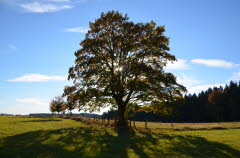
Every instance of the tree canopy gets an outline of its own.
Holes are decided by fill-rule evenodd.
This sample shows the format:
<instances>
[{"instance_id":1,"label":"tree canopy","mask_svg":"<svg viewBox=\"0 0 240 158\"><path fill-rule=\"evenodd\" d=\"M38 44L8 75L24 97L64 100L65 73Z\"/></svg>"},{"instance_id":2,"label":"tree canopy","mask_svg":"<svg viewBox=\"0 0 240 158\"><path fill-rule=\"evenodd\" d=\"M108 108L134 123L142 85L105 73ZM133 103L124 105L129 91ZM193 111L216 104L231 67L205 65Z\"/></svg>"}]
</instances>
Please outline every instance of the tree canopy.
<instances>
[{"instance_id":1,"label":"tree canopy","mask_svg":"<svg viewBox=\"0 0 240 158\"><path fill-rule=\"evenodd\" d=\"M136 103L139 105L146 105L154 111L158 112L162 109L166 108L169 103L179 101L183 98L181 92L186 91L186 88L176 82L176 77L171 73L163 71L168 61L169 62L177 61L174 55L169 54L169 38L164 35L165 30L165 26L157 26L154 21L147 23L135 23L129 20L129 17L116 11L110 11L106 13L102 13L100 18L96 19L95 22L90 22L90 29L86 35L84 40L80 43L81 48L75 52L75 65L69 69L69 73L68 80L72 79L75 85L71 89L73 94L78 98L78 102L79 108L91 111L95 111L101 108L112 106L116 106L118 110L118 121L119 125L126 125L126 119L123 115L132 104L127 103Z\"/></svg>"},{"instance_id":2,"label":"tree canopy","mask_svg":"<svg viewBox=\"0 0 240 158\"><path fill-rule=\"evenodd\" d=\"M50 105L50 110L52 113L56 112L61 113L59 112L64 112L65 111L67 107L66 108L66 103L65 102L61 96L59 96L55 97L55 98L51 100Z\"/></svg>"}]
</instances>

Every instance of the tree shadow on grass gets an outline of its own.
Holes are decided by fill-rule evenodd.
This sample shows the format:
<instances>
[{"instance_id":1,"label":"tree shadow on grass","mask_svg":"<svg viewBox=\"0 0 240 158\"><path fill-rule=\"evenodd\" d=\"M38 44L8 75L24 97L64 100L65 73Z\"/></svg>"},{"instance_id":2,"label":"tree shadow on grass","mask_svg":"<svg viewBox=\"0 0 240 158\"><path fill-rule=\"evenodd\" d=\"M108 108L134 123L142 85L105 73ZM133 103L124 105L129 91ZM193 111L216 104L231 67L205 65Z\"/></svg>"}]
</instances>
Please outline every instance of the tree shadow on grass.
<instances>
[{"instance_id":1,"label":"tree shadow on grass","mask_svg":"<svg viewBox=\"0 0 240 158\"><path fill-rule=\"evenodd\" d=\"M227 145L216 142L211 142L201 137L177 135L171 135L160 133L153 133L146 131L138 131L138 133L134 133L133 131L124 132L119 134L101 129L89 127L82 127L78 128L67 128L55 130L41 130L7 137L0 139L0 157L7 158L16 157L21 158L50 157L54 158L61 157L97 157L101 158L110 157L118 158L133 157L202 157L200 158L209 157L240 157L240 152Z\"/></svg>"}]
</instances>

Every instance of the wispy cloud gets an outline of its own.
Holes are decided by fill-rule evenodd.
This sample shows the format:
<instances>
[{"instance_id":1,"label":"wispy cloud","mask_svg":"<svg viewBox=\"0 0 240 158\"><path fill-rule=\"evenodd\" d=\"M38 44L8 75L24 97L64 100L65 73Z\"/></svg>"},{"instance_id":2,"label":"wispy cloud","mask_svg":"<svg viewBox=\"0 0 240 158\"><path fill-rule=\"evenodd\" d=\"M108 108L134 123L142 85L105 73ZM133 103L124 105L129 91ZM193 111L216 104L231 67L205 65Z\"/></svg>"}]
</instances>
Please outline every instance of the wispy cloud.
<instances>
[{"instance_id":1,"label":"wispy cloud","mask_svg":"<svg viewBox=\"0 0 240 158\"><path fill-rule=\"evenodd\" d=\"M41 13L50 12L54 12L66 9L70 9L74 7L73 5L65 4L55 4L47 3L31 2L33 3L28 3L20 4L19 6L24 9L24 10L28 12Z\"/></svg>"},{"instance_id":2,"label":"wispy cloud","mask_svg":"<svg viewBox=\"0 0 240 158\"><path fill-rule=\"evenodd\" d=\"M71 0L47 0L45 1L54 2L71 2Z\"/></svg>"},{"instance_id":3,"label":"wispy cloud","mask_svg":"<svg viewBox=\"0 0 240 158\"><path fill-rule=\"evenodd\" d=\"M84 27L75 27L71 28L66 28L65 31L68 32L74 32L83 33L87 33L88 32L88 28Z\"/></svg>"},{"instance_id":4,"label":"wispy cloud","mask_svg":"<svg viewBox=\"0 0 240 158\"><path fill-rule=\"evenodd\" d=\"M190 88L191 87L199 84L203 82L199 80L198 80L191 76L188 76L182 73L179 75L177 75L177 82L181 84L187 88Z\"/></svg>"},{"instance_id":5,"label":"wispy cloud","mask_svg":"<svg viewBox=\"0 0 240 158\"><path fill-rule=\"evenodd\" d=\"M183 59L179 59L176 61L172 62L168 62L166 68L166 69L171 70L182 70L190 68L189 67L187 63L186 64L187 61Z\"/></svg>"},{"instance_id":6,"label":"wispy cloud","mask_svg":"<svg viewBox=\"0 0 240 158\"><path fill-rule=\"evenodd\" d=\"M44 98L30 98L26 97L24 98L17 98L15 101L17 102L13 105L4 106L1 108L1 112L3 113L20 114L38 113L50 113L49 106L50 99Z\"/></svg>"},{"instance_id":7,"label":"wispy cloud","mask_svg":"<svg viewBox=\"0 0 240 158\"><path fill-rule=\"evenodd\" d=\"M67 79L67 77L65 76L52 76L37 74L27 74L16 78L7 80L7 81L12 82L39 82L54 81L66 81Z\"/></svg>"},{"instance_id":8,"label":"wispy cloud","mask_svg":"<svg viewBox=\"0 0 240 158\"><path fill-rule=\"evenodd\" d=\"M17 50L17 47L13 44L8 44L8 47L12 50Z\"/></svg>"},{"instance_id":9,"label":"wispy cloud","mask_svg":"<svg viewBox=\"0 0 240 158\"><path fill-rule=\"evenodd\" d=\"M233 76L227 81L240 81L240 71L233 74Z\"/></svg>"},{"instance_id":10,"label":"wispy cloud","mask_svg":"<svg viewBox=\"0 0 240 158\"><path fill-rule=\"evenodd\" d=\"M48 104L48 101L42 99L36 98L18 98L17 97L16 102L21 103L34 104L39 105L43 105Z\"/></svg>"},{"instance_id":11,"label":"wispy cloud","mask_svg":"<svg viewBox=\"0 0 240 158\"><path fill-rule=\"evenodd\" d=\"M223 60L213 59L194 59L190 61L193 63L200 64L211 67L219 67L226 68L230 68L236 65L235 63L234 65L234 63Z\"/></svg>"},{"instance_id":12,"label":"wispy cloud","mask_svg":"<svg viewBox=\"0 0 240 158\"><path fill-rule=\"evenodd\" d=\"M208 85L203 85L195 86L188 88L188 93L192 94L195 93L197 94L201 92L202 91L204 91L210 88L223 86L224 88L225 84L210 84Z\"/></svg>"},{"instance_id":13,"label":"wispy cloud","mask_svg":"<svg viewBox=\"0 0 240 158\"><path fill-rule=\"evenodd\" d=\"M18 98L14 101L17 102L12 105L10 104L12 103L5 103L5 102L3 103L9 105L7 106L2 106L1 109L0 113L17 114L21 114L38 113L50 113L49 107L50 99L51 98L40 98L25 97L21 98ZM97 114L103 114L101 113L105 112L109 110L108 106L107 108L103 108L98 112L93 112ZM80 112L76 109L71 112L75 113L79 113ZM0 103L1 105L1 101Z\"/></svg>"},{"instance_id":14,"label":"wispy cloud","mask_svg":"<svg viewBox=\"0 0 240 158\"><path fill-rule=\"evenodd\" d=\"M206 82L196 79L195 77L186 75L182 73L179 75L177 75L177 82L181 84L186 87L188 91L187 93L191 94L195 93L197 94L201 92L201 91L205 91L210 88L223 86L223 87L225 86L227 82L225 83L208 84L203 84ZM239 78L240 76L240 71L239 73Z\"/></svg>"}]
</instances>

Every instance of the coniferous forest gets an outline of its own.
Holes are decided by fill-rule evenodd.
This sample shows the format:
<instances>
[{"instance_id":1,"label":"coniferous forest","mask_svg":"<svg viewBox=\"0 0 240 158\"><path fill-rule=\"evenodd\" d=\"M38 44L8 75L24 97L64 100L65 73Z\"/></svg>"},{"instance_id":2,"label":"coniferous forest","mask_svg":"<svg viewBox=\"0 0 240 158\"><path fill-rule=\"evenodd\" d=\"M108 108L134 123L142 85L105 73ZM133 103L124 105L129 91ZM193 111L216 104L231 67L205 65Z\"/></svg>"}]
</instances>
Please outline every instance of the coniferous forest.
<instances>
[{"instance_id":1,"label":"coniferous forest","mask_svg":"<svg viewBox=\"0 0 240 158\"><path fill-rule=\"evenodd\" d=\"M209 89L198 94L188 94L184 96L184 102L173 105L174 111L169 115L162 115L151 113L149 113L142 111L135 113L129 120L142 121L149 121L172 122L217 122L240 121L240 81L239 83L231 81L228 85L217 87L209 88ZM105 118L109 117L113 119L116 117L116 111L112 110L104 113L103 116Z\"/></svg>"}]
</instances>

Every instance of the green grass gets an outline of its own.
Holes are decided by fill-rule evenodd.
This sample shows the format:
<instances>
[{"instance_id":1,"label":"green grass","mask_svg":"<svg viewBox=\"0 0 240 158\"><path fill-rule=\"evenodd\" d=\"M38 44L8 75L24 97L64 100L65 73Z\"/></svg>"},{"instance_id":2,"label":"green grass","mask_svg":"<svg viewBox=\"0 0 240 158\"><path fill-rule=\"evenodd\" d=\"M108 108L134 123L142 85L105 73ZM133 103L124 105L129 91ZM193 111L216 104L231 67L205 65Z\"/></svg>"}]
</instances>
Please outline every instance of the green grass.
<instances>
[{"instance_id":1,"label":"green grass","mask_svg":"<svg viewBox=\"0 0 240 158\"><path fill-rule=\"evenodd\" d=\"M166 129L177 130L187 130L212 129L222 129L226 128L231 129L235 129L239 128L240 130L240 122L221 122L203 123L170 123L152 122L147 122L147 128L148 128L152 130ZM82 119L86 121L87 122L95 122L96 124L107 125L107 120L103 120L105 121L103 123L102 120L96 120L89 118ZM136 121L135 124L136 128L140 129L145 128L145 122ZM114 121L114 120L110 120L110 123L113 127ZM132 127L133 125L133 120L132 122Z\"/></svg>"},{"instance_id":2,"label":"green grass","mask_svg":"<svg viewBox=\"0 0 240 158\"><path fill-rule=\"evenodd\" d=\"M174 129L178 130L187 129L209 129L226 128L240 128L240 122L226 122L208 123L164 123L152 122L148 122L147 125L148 128L153 129ZM137 128L143 128L145 127L145 123L143 122L137 122L135 123Z\"/></svg>"},{"instance_id":3,"label":"green grass","mask_svg":"<svg viewBox=\"0 0 240 158\"><path fill-rule=\"evenodd\" d=\"M17 117L0 117L0 158L7 158L15 157L20 158L33 158L37 157L41 158L74 157L96 157L103 158L108 157L113 158L136 157L195 157L199 158L210 157L214 157L218 158L223 157L240 157L240 129L222 129L200 130L185 130L181 131L169 130L138 130L126 132L120 135L111 128L104 128L104 126L88 125L73 120L56 118L39 118ZM229 128L235 126L228 123Z\"/></svg>"}]
</instances>

